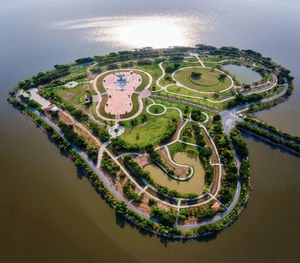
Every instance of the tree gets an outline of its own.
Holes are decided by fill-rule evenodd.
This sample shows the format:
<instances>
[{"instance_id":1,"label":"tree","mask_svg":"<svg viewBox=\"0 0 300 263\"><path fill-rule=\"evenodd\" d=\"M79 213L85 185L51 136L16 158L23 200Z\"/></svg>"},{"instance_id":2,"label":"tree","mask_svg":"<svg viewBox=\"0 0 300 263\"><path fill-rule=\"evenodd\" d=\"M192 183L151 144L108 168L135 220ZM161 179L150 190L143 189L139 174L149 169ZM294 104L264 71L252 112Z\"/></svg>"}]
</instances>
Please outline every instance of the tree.
<instances>
[{"instance_id":1,"label":"tree","mask_svg":"<svg viewBox=\"0 0 300 263\"><path fill-rule=\"evenodd\" d=\"M219 75L219 81L224 82L226 77L226 74L223 73Z\"/></svg>"},{"instance_id":2,"label":"tree","mask_svg":"<svg viewBox=\"0 0 300 263\"><path fill-rule=\"evenodd\" d=\"M251 90L251 86L248 84L244 84L243 88L244 86L244 89L249 90Z\"/></svg>"},{"instance_id":3,"label":"tree","mask_svg":"<svg viewBox=\"0 0 300 263\"><path fill-rule=\"evenodd\" d=\"M220 92L215 92L213 96L215 99L219 98L220 96Z\"/></svg>"},{"instance_id":4,"label":"tree","mask_svg":"<svg viewBox=\"0 0 300 263\"><path fill-rule=\"evenodd\" d=\"M191 116L192 120L196 121L200 121L202 112L199 110L193 110L191 114Z\"/></svg>"},{"instance_id":5,"label":"tree","mask_svg":"<svg viewBox=\"0 0 300 263\"><path fill-rule=\"evenodd\" d=\"M208 159L209 159L212 154L212 149L208 147L204 147L200 148L199 152L200 156L205 158Z\"/></svg>"},{"instance_id":6,"label":"tree","mask_svg":"<svg viewBox=\"0 0 300 263\"><path fill-rule=\"evenodd\" d=\"M218 114L213 117L214 121L220 121L221 120L221 116Z\"/></svg>"},{"instance_id":7,"label":"tree","mask_svg":"<svg viewBox=\"0 0 300 263\"><path fill-rule=\"evenodd\" d=\"M92 161L96 161L98 156L98 152L97 149L91 146L87 146L86 151L87 149L87 153L89 157Z\"/></svg>"},{"instance_id":8,"label":"tree","mask_svg":"<svg viewBox=\"0 0 300 263\"><path fill-rule=\"evenodd\" d=\"M107 70L111 70L118 69L118 65L116 64L110 64L108 65L107 66Z\"/></svg>"},{"instance_id":9,"label":"tree","mask_svg":"<svg viewBox=\"0 0 300 263\"><path fill-rule=\"evenodd\" d=\"M157 219L164 225L169 226L173 226L175 223L176 219L176 215L169 211L166 211L157 207L152 207L150 216L153 217Z\"/></svg>"},{"instance_id":10,"label":"tree","mask_svg":"<svg viewBox=\"0 0 300 263\"><path fill-rule=\"evenodd\" d=\"M126 209L127 211L126 207L126 203L123 201L119 202L116 202L114 205L115 210L117 214L125 215L126 213Z\"/></svg>"},{"instance_id":11,"label":"tree","mask_svg":"<svg viewBox=\"0 0 300 263\"><path fill-rule=\"evenodd\" d=\"M202 74L199 72L194 72L194 70L191 74L191 78L194 79L200 80L198 79L200 79Z\"/></svg>"}]
</instances>

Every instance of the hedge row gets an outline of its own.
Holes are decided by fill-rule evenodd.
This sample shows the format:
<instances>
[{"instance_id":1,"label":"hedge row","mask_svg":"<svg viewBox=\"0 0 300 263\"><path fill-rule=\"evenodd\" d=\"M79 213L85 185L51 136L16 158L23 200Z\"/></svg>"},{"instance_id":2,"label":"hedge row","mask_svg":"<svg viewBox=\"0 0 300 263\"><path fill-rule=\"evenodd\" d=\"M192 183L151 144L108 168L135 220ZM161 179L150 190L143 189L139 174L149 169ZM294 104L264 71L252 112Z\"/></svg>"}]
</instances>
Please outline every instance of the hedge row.
<instances>
[{"instance_id":1,"label":"hedge row","mask_svg":"<svg viewBox=\"0 0 300 263\"><path fill-rule=\"evenodd\" d=\"M250 116L247 116L244 120L250 123L252 123L271 132L279 136L286 138L287 140L291 140L296 142L299 143L300 143L300 137L291 135L287 133L281 131L275 127L267 124L267 123L259 121L255 119Z\"/></svg>"},{"instance_id":2,"label":"hedge row","mask_svg":"<svg viewBox=\"0 0 300 263\"><path fill-rule=\"evenodd\" d=\"M266 131L260 128L255 127L245 122L240 122L237 124L237 128L242 129L244 129L259 135L262 137L267 139L274 143L282 145L291 149L299 153L300 153L300 145L298 145L290 141L287 141L273 134L269 133Z\"/></svg>"}]
</instances>

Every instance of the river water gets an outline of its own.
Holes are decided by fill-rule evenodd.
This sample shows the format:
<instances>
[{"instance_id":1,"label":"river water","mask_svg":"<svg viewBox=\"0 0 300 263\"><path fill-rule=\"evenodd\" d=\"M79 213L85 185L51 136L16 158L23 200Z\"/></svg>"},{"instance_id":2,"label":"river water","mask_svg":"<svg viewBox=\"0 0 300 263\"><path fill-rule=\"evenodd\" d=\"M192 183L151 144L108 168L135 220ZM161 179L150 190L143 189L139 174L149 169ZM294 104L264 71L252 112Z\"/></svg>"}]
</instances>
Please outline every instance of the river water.
<instances>
[{"instance_id":1,"label":"river water","mask_svg":"<svg viewBox=\"0 0 300 263\"><path fill-rule=\"evenodd\" d=\"M84 1L58 0L45 1L31 0L11 0L1 3L0 12L0 81L0 139L1 173L0 196L0 262L181 262L185 260L192 262L242 262L298 262L300 215L298 208L300 180L299 172L300 166L299 158L265 144L251 137L245 137L250 153L253 192L247 208L235 224L215 236L198 241L172 242L154 236L144 235L116 216L113 211L95 192L86 180L79 175L71 161L62 155L41 131L30 121L6 103L7 93L18 81L51 68L54 64L67 63L79 57L89 56L124 49L146 46L192 45L201 42L218 46L231 45L244 49L254 49L291 69L295 78L295 92L288 101L270 110L258 113L258 117L300 137L300 51L299 18L300 2L292 0L248 0L208 1L200 0L174 1L158 0L147 1L133 0L88 0Z\"/></svg>"}]
</instances>

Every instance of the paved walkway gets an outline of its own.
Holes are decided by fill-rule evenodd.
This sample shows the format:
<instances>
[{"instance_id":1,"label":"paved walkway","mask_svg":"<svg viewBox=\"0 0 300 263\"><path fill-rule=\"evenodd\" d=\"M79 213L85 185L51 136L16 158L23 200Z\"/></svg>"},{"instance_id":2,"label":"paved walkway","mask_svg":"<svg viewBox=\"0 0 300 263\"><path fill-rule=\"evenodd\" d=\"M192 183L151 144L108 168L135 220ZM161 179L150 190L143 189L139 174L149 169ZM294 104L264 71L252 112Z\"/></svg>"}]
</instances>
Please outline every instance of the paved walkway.
<instances>
[{"instance_id":1,"label":"paved walkway","mask_svg":"<svg viewBox=\"0 0 300 263\"><path fill-rule=\"evenodd\" d=\"M152 91L154 92L158 92L162 90L163 90L167 93L187 98L195 99L199 99L207 101L211 103L217 104L225 102L234 99L235 95L230 95L221 100L215 101L217 100L213 100L199 96L192 96L178 93L174 92L168 91L168 87L178 84L174 77L174 74L183 69L180 69L175 72L173 72L172 77L176 84L171 84L164 86L160 85L159 83L161 79L166 75L165 71L162 65L163 65L164 62L160 62L159 66L162 71L162 75L157 79L156 84L160 89L156 91ZM272 81L270 82L252 86L255 87L264 86L263 88L244 92L241 94L247 95L256 94L264 92L274 88L277 85L278 81L276 76L272 71L271 75L272 77ZM234 82L232 78L227 74L225 72L221 71L221 72L225 74L231 79L232 83L232 85L228 88L222 91L221 92L221 93L229 90L232 88L234 88L236 94L236 87L234 86ZM201 94L202 93L216 93L214 92L203 92L194 90L179 83L179 86L184 87L184 88ZM199 61L194 63L199 63L202 65L200 68L206 67L205 66L198 55L197 57L197 54L191 54L194 55L198 60ZM222 60L224 61L219 61L221 62L219 63L224 62L229 60ZM193 67L188 67L191 68L197 68L197 66ZM210 62L213 63L218 63L216 62ZM266 68L261 65L261 67Z\"/></svg>"},{"instance_id":2,"label":"paved walkway","mask_svg":"<svg viewBox=\"0 0 300 263\"><path fill-rule=\"evenodd\" d=\"M93 87L98 96L98 102L95 110L98 117L104 120L107 120L110 121L115 119L108 118L102 115L99 111L102 99L101 96L102 96L97 86L98 79L105 74L106 74L110 72L112 73L120 71L118 70L110 70L112 71L107 71L100 74L95 78L93 83ZM138 96L139 110L133 116L126 118L119 119L122 121L130 120L135 118L139 115L140 115L143 109L143 105L142 98L141 99L142 94ZM125 69L129 71L134 71L141 72L147 75L149 81L147 85L144 89L144 90L148 90L152 83L152 76L148 73L144 71L136 69Z\"/></svg>"},{"instance_id":3,"label":"paved walkway","mask_svg":"<svg viewBox=\"0 0 300 263\"><path fill-rule=\"evenodd\" d=\"M21 91L20 92L18 95L24 95L22 96L27 97L31 99L32 99L41 105L43 109L44 109L51 105L51 102L42 97L38 94L38 89L36 88L32 89L30 89L25 92Z\"/></svg>"}]
</instances>

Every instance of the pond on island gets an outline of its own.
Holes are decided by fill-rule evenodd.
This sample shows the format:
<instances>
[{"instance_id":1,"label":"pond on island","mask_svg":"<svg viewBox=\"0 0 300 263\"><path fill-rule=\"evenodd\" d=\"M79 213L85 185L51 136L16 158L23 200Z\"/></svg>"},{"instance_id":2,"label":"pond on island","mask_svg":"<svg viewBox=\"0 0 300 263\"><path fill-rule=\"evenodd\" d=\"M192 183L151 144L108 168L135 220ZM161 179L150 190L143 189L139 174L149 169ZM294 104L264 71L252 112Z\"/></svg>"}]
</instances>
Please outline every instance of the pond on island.
<instances>
[{"instance_id":1,"label":"pond on island","mask_svg":"<svg viewBox=\"0 0 300 263\"><path fill-rule=\"evenodd\" d=\"M145 170L149 171L154 181L164 186L166 186L171 190L176 190L182 193L200 193L204 186L205 180L205 173L200 161L199 157L194 154L192 154L185 152L179 152L174 155L174 161L179 164L184 164L192 166L194 170L194 174L189 180L185 181L178 181L170 177L165 173L155 164L150 164L145 167Z\"/></svg>"},{"instance_id":2,"label":"pond on island","mask_svg":"<svg viewBox=\"0 0 300 263\"><path fill-rule=\"evenodd\" d=\"M230 64L223 66L226 70L228 70L231 74L236 76L242 85L243 83L248 84L259 81L262 79L261 75L256 72L250 68L243 66L236 65Z\"/></svg>"}]
</instances>

